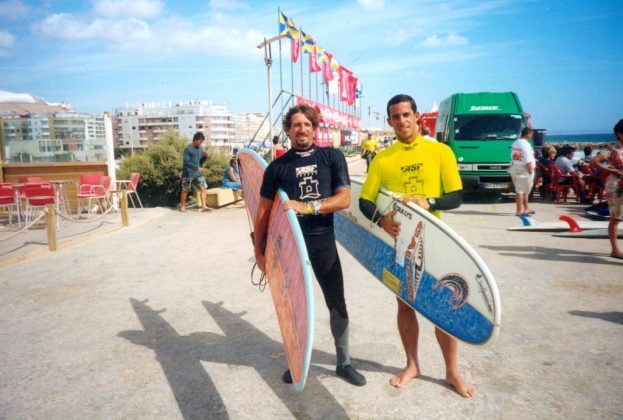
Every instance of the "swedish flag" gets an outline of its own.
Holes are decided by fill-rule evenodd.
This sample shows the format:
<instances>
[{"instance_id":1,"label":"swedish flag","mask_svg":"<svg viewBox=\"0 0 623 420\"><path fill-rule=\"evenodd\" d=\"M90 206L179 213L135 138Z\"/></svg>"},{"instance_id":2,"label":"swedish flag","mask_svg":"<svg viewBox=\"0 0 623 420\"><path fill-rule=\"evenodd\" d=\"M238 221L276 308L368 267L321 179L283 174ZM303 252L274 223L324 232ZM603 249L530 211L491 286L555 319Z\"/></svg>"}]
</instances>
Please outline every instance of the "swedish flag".
<instances>
[{"instance_id":1,"label":"swedish flag","mask_svg":"<svg viewBox=\"0 0 623 420\"><path fill-rule=\"evenodd\" d=\"M285 35L292 39L298 38L298 31L293 20L284 15L280 10L279 12L279 35L281 36Z\"/></svg>"}]
</instances>

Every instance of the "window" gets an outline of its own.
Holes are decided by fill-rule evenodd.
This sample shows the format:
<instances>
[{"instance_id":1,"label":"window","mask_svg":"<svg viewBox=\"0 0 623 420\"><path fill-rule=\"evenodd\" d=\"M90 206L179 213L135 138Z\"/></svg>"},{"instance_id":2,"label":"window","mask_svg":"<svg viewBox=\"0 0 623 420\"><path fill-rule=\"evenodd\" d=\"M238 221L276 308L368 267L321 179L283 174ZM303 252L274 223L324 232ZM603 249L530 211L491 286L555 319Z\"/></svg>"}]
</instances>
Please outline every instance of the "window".
<instances>
[{"instance_id":1,"label":"window","mask_svg":"<svg viewBox=\"0 0 623 420\"><path fill-rule=\"evenodd\" d=\"M457 115L454 119L454 140L514 140L519 137L522 126L522 119L521 115L504 115L481 114L477 115Z\"/></svg>"}]
</instances>

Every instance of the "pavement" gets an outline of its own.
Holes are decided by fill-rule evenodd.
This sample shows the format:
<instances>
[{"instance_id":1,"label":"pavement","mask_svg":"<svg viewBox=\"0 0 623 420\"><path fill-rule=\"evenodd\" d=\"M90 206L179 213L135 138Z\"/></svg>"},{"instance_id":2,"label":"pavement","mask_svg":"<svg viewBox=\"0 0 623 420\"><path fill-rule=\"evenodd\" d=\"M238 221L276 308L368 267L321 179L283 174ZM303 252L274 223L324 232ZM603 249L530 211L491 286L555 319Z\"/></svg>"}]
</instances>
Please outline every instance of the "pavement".
<instances>
[{"instance_id":1,"label":"pavement","mask_svg":"<svg viewBox=\"0 0 623 420\"><path fill-rule=\"evenodd\" d=\"M42 418L279 418L330 419L413 418L619 418L623 417L623 315L623 262L610 257L607 239L556 238L547 233L508 232L505 228L519 224L512 200L489 203L466 203L442 218L477 249L496 277L502 302L502 327L497 341L487 348L459 345L459 368L477 390L475 398L465 399L444 384L444 366L431 323L420 320L420 360L423 376L399 390L391 387L388 380L404 366L404 356L395 321L396 299L340 247L351 326L350 346L354 364L369 381L365 387L352 386L334 375L335 356L327 313L319 287L315 287L316 313L314 348L308 381L302 393L280 381L286 363L269 290L261 292L251 282L253 255L246 212L240 203L207 213L160 208L131 210L130 227L122 227L118 213L80 227L61 225L58 251L49 251L35 229L10 240L0 242L0 419ZM536 220L555 221L561 213L581 216L584 206L535 202ZM364 161L350 158L351 175L364 175Z\"/></svg>"}]
</instances>

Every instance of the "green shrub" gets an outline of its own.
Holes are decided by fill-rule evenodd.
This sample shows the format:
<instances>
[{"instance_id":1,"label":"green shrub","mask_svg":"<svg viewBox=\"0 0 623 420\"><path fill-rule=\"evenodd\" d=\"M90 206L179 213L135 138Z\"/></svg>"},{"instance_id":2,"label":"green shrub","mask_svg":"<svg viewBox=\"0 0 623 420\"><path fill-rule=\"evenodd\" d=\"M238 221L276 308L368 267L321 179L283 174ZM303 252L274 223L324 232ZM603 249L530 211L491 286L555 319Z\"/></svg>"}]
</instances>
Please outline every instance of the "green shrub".
<instances>
[{"instance_id":1,"label":"green shrub","mask_svg":"<svg viewBox=\"0 0 623 420\"><path fill-rule=\"evenodd\" d=\"M130 156L126 156L121 162L117 174L117 179L129 179L130 172L141 172L141 177L138 188L138 192L144 205L148 207L158 206L175 207L179 204L181 189L181 178L183 162L183 150L190 143L189 139L173 131L169 131L163 135L158 142L150 146L143 152ZM210 153L208 158L204 165L206 169L204 174L209 188L220 186L222 182L223 173L229 162L229 155L215 147ZM195 203L195 194L189 194L189 204Z\"/></svg>"}]
</instances>

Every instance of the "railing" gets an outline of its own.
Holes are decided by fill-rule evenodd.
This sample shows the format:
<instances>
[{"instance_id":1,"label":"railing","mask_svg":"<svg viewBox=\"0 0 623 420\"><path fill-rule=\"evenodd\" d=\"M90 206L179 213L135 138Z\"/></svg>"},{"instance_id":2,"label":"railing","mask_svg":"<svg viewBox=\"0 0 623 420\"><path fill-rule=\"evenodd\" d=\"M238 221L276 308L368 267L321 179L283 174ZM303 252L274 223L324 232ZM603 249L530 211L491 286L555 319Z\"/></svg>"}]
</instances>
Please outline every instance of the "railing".
<instances>
[{"instance_id":1,"label":"railing","mask_svg":"<svg viewBox=\"0 0 623 420\"><path fill-rule=\"evenodd\" d=\"M58 247L57 244L57 228L56 217L58 216L64 220L75 223L90 223L102 219L114 210L114 206L111 206L98 216L86 219L80 219L73 217L69 214L57 210L53 204L48 204L45 208L41 210L35 219L18 230L6 236L0 237L0 242L8 240L20 234L27 232L27 230L36 224L41 220L45 218L47 237L48 249L51 251L56 251ZM125 227L129 226L130 221L129 217L128 200L128 191L122 190L119 202L119 206L121 217L121 225Z\"/></svg>"}]
</instances>

